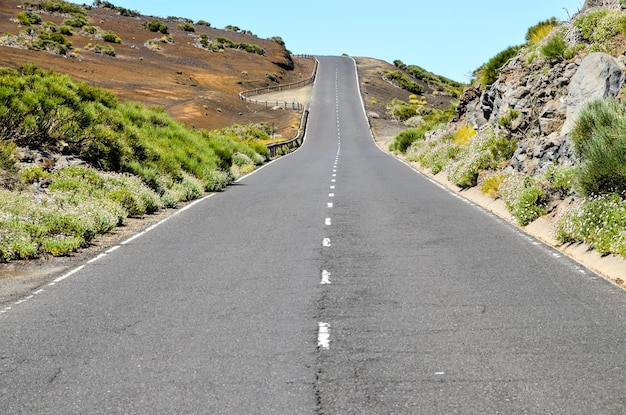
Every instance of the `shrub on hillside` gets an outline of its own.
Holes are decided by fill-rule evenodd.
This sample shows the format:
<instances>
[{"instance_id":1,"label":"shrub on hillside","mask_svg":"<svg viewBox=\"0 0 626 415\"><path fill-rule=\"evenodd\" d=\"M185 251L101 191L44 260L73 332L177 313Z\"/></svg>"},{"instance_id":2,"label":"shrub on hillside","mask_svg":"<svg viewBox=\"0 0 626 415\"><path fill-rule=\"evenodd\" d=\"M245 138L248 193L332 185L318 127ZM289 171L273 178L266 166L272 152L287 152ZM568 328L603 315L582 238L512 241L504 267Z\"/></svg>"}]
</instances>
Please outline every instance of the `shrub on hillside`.
<instances>
[{"instance_id":1,"label":"shrub on hillside","mask_svg":"<svg viewBox=\"0 0 626 415\"><path fill-rule=\"evenodd\" d=\"M43 10L52 13L60 13L69 14L86 15L87 11L80 5L62 0L43 0L38 2L24 2L24 6L35 9L39 10Z\"/></svg>"},{"instance_id":2,"label":"shrub on hillside","mask_svg":"<svg viewBox=\"0 0 626 415\"><path fill-rule=\"evenodd\" d=\"M167 25L162 22L158 20L154 19L154 20L143 22L142 25L144 28L152 32L159 32L163 34L168 34L169 32Z\"/></svg>"},{"instance_id":3,"label":"shrub on hillside","mask_svg":"<svg viewBox=\"0 0 626 415\"><path fill-rule=\"evenodd\" d=\"M550 61L555 62L560 62L566 59L566 53L568 49L568 45L566 41L561 34L550 37L544 46L541 47L541 52L543 56Z\"/></svg>"},{"instance_id":4,"label":"shrub on hillside","mask_svg":"<svg viewBox=\"0 0 626 415\"><path fill-rule=\"evenodd\" d=\"M31 11L24 11L19 13L18 13L16 17L19 23L26 26L30 26L34 24L39 24L43 21L40 15Z\"/></svg>"},{"instance_id":5,"label":"shrub on hillside","mask_svg":"<svg viewBox=\"0 0 626 415\"><path fill-rule=\"evenodd\" d=\"M555 17L550 18L550 19L540 22L533 26L529 28L526 34L526 41L531 44L538 44L550 34L553 29L559 26L559 24Z\"/></svg>"},{"instance_id":6,"label":"shrub on hillside","mask_svg":"<svg viewBox=\"0 0 626 415\"><path fill-rule=\"evenodd\" d=\"M571 134L574 151L580 162L576 171L577 183L581 192L585 195L619 192L620 193L626 191L626 103L613 99L596 101L588 104L582 109Z\"/></svg>"},{"instance_id":7,"label":"shrub on hillside","mask_svg":"<svg viewBox=\"0 0 626 415\"><path fill-rule=\"evenodd\" d=\"M468 146L462 148L456 159L447 166L448 179L457 185L464 188L476 186L479 173L484 170L494 169L501 163L511 157L516 147L516 143L509 139L498 135L493 128L489 128L482 131L478 134L470 141Z\"/></svg>"},{"instance_id":8,"label":"shrub on hillside","mask_svg":"<svg viewBox=\"0 0 626 415\"><path fill-rule=\"evenodd\" d=\"M103 33L102 38L105 42L120 44L122 40L112 31L108 31Z\"/></svg>"},{"instance_id":9,"label":"shrub on hillside","mask_svg":"<svg viewBox=\"0 0 626 415\"><path fill-rule=\"evenodd\" d=\"M393 71L383 70L383 78L398 84L402 88L414 94L420 95L424 93L424 89L423 86L412 80L403 72L400 70Z\"/></svg>"},{"instance_id":10,"label":"shrub on hillside","mask_svg":"<svg viewBox=\"0 0 626 415\"><path fill-rule=\"evenodd\" d=\"M189 23L183 23L181 24L177 25L178 29L188 32L195 32L195 28L193 24Z\"/></svg>"},{"instance_id":11,"label":"shrub on hillside","mask_svg":"<svg viewBox=\"0 0 626 415\"><path fill-rule=\"evenodd\" d=\"M539 182L531 176L525 176L517 174L506 176L500 185L498 191L504 202L508 210L521 226L527 225L546 213L546 206L547 196L543 188Z\"/></svg>"},{"instance_id":12,"label":"shrub on hillside","mask_svg":"<svg viewBox=\"0 0 626 415\"><path fill-rule=\"evenodd\" d=\"M493 57L486 63L476 70L474 72L474 76L481 86L485 88L495 82L499 76L500 70L509 60L517 55L522 46L511 46L500 52Z\"/></svg>"},{"instance_id":13,"label":"shrub on hillside","mask_svg":"<svg viewBox=\"0 0 626 415\"><path fill-rule=\"evenodd\" d=\"M599 45L603 45L618 34L626 32L626 14L618 10L613 10L606 8L594 8L579 16L573 21L573 25L579 32L582 39L587 42Z\"/></svg>"},{"instance_id":14,"label":"shrub on hillside","mask_svg":"<svg viewBox=\"0 0 626 415\"><path fill-rule=\"evenodd\" d=\"M88 20L82 15L76 15L72 17L67 19L63 20L63 25L77 28L81 28L85 26L88 26L89 24Z\"/></svg>"},{"instance_id":15,"label":"shrub on hillside","mask_svg":"<svg viewBox=\"0 0 626 415\"><path fill-rule=\"evenodd\" d=\"M563 243L583 242L603 255L614 254L626 256L626 202L619 194L611 193L611 194L591 196L576 201L573 206L558 219L556 230L557 241Z\"/></svg>"}]
</instances>

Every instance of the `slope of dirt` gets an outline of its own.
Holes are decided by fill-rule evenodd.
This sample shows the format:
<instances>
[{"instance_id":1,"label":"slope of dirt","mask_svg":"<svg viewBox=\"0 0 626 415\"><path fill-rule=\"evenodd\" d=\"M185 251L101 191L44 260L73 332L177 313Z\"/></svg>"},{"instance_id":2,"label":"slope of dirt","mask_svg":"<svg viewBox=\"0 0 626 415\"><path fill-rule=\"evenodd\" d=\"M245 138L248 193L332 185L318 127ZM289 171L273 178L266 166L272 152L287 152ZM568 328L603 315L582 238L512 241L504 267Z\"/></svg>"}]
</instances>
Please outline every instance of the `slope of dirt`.
<instances>
[{"instance_id":1,"label":"slope of dirt","mask_svg":"<svg viewBox=\"0 0 626 415\"><path fill-rule=\"evenodd\" d=\"M0 67L17 68L21 65L31 63L69 75L76 79L114 91L121 100L130 100L163 107L175 118L189 125L210 130L238 123L274 122L281 135L289 136L297 129L298 115L290 111L276 111L241 101L238 94L243 90L276 84L266 76L273 73L282 84L308 78L313 71L313 60L293 57L293 69L289 70L292 60L283 46L271 40L257 38L251 35L196 25L194 33L178 29L179 21L161 19L168 27L173 43L156 42L160 49L156 51L145 45L150 41L164 36L160 33L150 32L142 27L142 23L155 18L145 16L137 17L120 16L115 10L101 8L88 11L88 19L91 25L115 32L122 40L121 44L112 44L77 31L67 38L72 42L72 48L67 55L58 55L45 51L35 51L0 45ZM226 37L235 42L258 44L267 52L262 56L235 49L226 49L222 52L213 52L196 46L202 33L212 40L219 36ZM14 17L23 10L23 1L5 0L0 3L0 33L16 35L29 28L19 24ZM53 22L59 27L68 16L37 11L45 22ZM113 46L117 56L113 57L93 52L94 45ZM42 25L32 25L33 29L41 29Z\"/></svg>"}]
</instances>

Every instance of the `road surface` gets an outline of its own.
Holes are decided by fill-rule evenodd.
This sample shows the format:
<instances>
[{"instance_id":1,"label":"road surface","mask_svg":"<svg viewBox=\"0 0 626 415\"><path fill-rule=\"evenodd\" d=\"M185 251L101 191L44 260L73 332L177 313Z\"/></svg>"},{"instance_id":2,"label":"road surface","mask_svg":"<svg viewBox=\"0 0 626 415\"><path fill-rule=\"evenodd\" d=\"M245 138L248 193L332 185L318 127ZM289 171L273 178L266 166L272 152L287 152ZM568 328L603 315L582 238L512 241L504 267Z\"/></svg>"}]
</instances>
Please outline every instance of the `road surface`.
<instances>
[{"instance_id":1,"label":"road surface","mask_svg":"<svg viewBox=\"0 0 626 415\"><path fill-rule=\"evenodd\" d=\"M159 225L112 249L17 302L0 306L0 413L8 414L626 414L626 298L624 292L494 216L452 194L380 150L372 140L359 95L354 62L346 57L320 57L305 144L300 150L257 171L224 192L197 202Z\"/></svg>"}]
</instances>

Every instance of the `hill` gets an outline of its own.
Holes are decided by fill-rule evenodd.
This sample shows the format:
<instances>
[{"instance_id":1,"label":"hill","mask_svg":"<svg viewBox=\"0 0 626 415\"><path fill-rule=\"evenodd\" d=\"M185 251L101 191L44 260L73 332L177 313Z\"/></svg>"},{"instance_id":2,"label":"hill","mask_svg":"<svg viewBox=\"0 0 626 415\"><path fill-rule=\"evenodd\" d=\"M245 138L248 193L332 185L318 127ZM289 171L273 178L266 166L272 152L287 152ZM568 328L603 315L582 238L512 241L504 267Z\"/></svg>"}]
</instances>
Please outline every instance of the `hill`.
<instances>
[{"instance_id":1,"label":"hill","mask_svg":"<svg viewBox=\"0 0 626 415\"><path fill-rule=\"evenodd\" d=\"M218 29L183 18L160 19L117 8L107 2L100 2L101 7L83 7L87 24L82 27L70 26L73 14L60 11L54 12L38 8L43 4L67 4L63 2L28 2L16 0L7 0L0 3L0 67L17 68L21 65L29 63L69 75L74 79L113 91L122 100L138 101L150 106L161 106L176 119L188 125L209 130L225 127L235 123L273 122L280 134L288 138L296 131L299 118L294 112L278 112L241 101L237 95L243 90L297 81L309 77L313 69L313 61L291 56L280 39L261 39L246 31ZM62 28L71 30L71 35L63 35L64 40L71 43L71 48L61 51L52 43L31 47L36 33L60 33ZM18 14L29 12L41 16L41 22L28 25L18 22ZM146 28L152 22L159 22L164 33ZM257 53L246 51L245 46L259 47ZM103 39L111 32L116 36L108 42ZM105 54L113 48L114 56Z\"/></svg>"}]
</instances>

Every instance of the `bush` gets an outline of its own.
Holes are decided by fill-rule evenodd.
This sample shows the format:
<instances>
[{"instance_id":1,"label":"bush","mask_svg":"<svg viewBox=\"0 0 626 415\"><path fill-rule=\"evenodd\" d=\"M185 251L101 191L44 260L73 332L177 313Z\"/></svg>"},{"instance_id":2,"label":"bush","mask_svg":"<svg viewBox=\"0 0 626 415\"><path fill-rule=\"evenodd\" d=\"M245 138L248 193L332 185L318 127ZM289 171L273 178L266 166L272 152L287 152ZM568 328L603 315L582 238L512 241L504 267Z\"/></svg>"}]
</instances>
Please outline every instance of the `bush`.
<instances>
[{"instance_id":1,"label":"bush","mask_svg":"<svg viewBox=\"0 0 626 415\"><path fill-rule=\"evenodd\" d=\"M580 161L575 174L579 190L585 195L620 192L626 191L626 104L614 99L596 101L588 104L582 109L571 133L573 148L576 155Z\"/></svg>"},{"instance_id":2,"label":"bush","mask_svg":"<svg viewBox=\"0 0 626 415\"><path fill-rule=\"evenodd\" d=\"M102 38L105 42L120 44L121 42L121 38L120 38L112 31L108 31L104 33L103 32Z\"/></svg>"},{"instance_id":3,"label":"bush","mask_svg":"<svg viewBox=\"0 0 626 415\"><path fill-rule=\"evenodd\" d=\"M572 208L565 213L557 222L556 233L557 240L562 243L583 242L603 255L614 254L626 256L626 203L619 194L612 193L604 195L587 197L577 201Z\"/></svg>"},{"instance_id":4,"label":"bush","mask_svg":"<svg viewBox=\"0 0 626 415\"><path fill-rule=\"evenodd\" d=\"M479 184L479 188L481 192L493 198L496 198L500 196L500 186L504 181L506 177L503 173L499 172L493 172L485 177Z\"/></svg>"},{"instance_id":5,"label":"bush","mask_svg":"<svg viewBox=\"0 0 626 415\"><path fill-rule=\"evenodd\" d=\"M457 156L461 152L461 148L452 142L452 134L447 134L442 139L430 141L417 140L412 144L406 154L408 161L418 161L421 165L430 169L432 174L437 174L445 169L447 164Z\"/></svg>"},{"instance_id":6,"label":"bush","mask_svg":"<svg viewBox=\"0 0 626 415\"><path fill-rule=\"evenodd\" d=\"M453 133L453 141L455 145L462 146L467 146L475 136L477 132L471 125L465 124Z\"/></svg>"},{"instance_id":7,"label":"bush","mask_svg":"<svg viewBox=\"0 0 626 415\"><path fill-rule=\"evenodd\" d=\"M143 21L142 26L148 30L152 32L159 32L163 34L168 34L169 32L167 25L162 22L158 20L150 20L152 21L144 22Z\"/></svg>"},{"instance_id":8,"label":"bush","mask_svg":"<svg viewBox=\"0 0 626 415\"><path fill-rule=\"evenodd\" d=\"M606 8L594 8L576 18L572 24L579 32L583 40L593 44L598 44L603 45L618 34L624 32L626 28L626 15L618 10L613 10Z\"/></svg>"},{"instance_id":9,"label":"bush","mask_svg":"<svg viewBox=\"0 0 626 415\"><path fill-rule=\"evenodd\" d=\"M424 93L424 89L423 86L410 79L405 73L400 70L390 71L384 69L383 74L384 79L397 83L400 87L414 94L420 95Z\"/></svg>"},{"instance_id":10,"label":"bush","mask_svg":"<svg viewBox=\"0 0 626 415\"><path fill-rule=\"evenodd\" d=\"M29 11L25 11L18 13L16 17L19 23L26 26L30 26L34 24L39 24L43 21L42 20L41 16L36 13Z\"/></svg>"},{"instance_id":11,"label":"bush","mask_svg":"<svg viewBox=\"0 0 626 415\"><path fill-rule=\"evenodd\" d=\"M24 6L53 13L75 14L83 16L87 14L86 10L81 7L80 5L65 1L66 0L44 0L36 3L30 2L24 2Z\"/></svg>"},{"instance_id":12,"label":"bush","mask_svg":"<svg viewBox=\"0 0 626 415\"><path fill-rule=\"evenodd\" d=\"M85 26L88 26L89 24L88 20L82 15L76 15L72 17L67 19L63 20L63 25L77 28L81 28Z\"/></svg>"},{"instance_id":13,"label":"bush","mask_svg":"<svg viewBox=\"0 0 626 415\"><path fill-rule=\"evenodd\" d=\"M485 88L489 86L495 82L499 76L500 70L508 61L517 55L522 46L510 46L493 57L486 63L476 70L474 71L474 75L479 83L481 85Z\"/></svg>"},{"instance_id":14,"label":"bush","mask_svg":"<svg viewBox=\"0 0 626 415\"><path fill-rule=\"evenodd\" d=\"M575 167L560 165L558 166L551 166L544 172L543 177L550 185L555 193L561 198L574 194L575 190Z\"/></svg>"},{"instance_id":15,"label":"bush","mask_svg":"<svg viewBox=\"0 0 626 415\"><path fill-rule=\"evenodd\" d=\"M196 25L208 27L212 26L210 25L212 24L207 21L203 20L198 20L196 23Z\"/></svg>"},{"instance_id":16,"label":"bush","mask_svg":"<svg viewBox=\"0 0 626 415\"><path fill-rule=\"evenodd\" d=\"M532 176L510 175L505 178L499 187L499 193L506 205L508 210L521 226L527 225L546 213L546 195L541 185Z\"/></svg>"},{"instance_id":17,"label":"bush","mask_svg":"<svg viewBox=\"0 0 626 415\"><path fill-rule=\"evenodd\" d=\"M178 25L178 29L188 32L195 32L195 28L193 24L189 23L183 23Z\"/></svg>"},{"instance_id":18,"label":"bush","mask_svg":"<svg viewBox=\"0 0 626 415\"><path fill-rule=\"evenodd\" d=\"M515 142L499 135L492 128L481 131L470 143L469 146L463 148L456 160L447 166L448 179L457 185L464 188L476 186L479 173L484 170L494 169L501 163L511 157L516 147Z\"/></svg>"},{"instance_id":19,"label":"bush","mask_svg":"<svg viewBox=\"0 0 626 415\"><path fill-rule=\"evenodd\" d=\"M564 38L560 35L555 35L550 38L545 45L542 46L541 51L542 55L550 61L555 62L560 62L566 59L566 53L568 45Z\"/></svg>"},{"instance_id":20,"label":"bush","mask_svg":"<svg viewBox=\"0 0 626 415\"><path fill-rule=\"evenodd\" d=\"M555 17L549 19L541 22L529 28L526 35L526 41L531 44L537 45L545 38L550 34L553 29L560 26Z\"/></svg>"}]
</instances>

